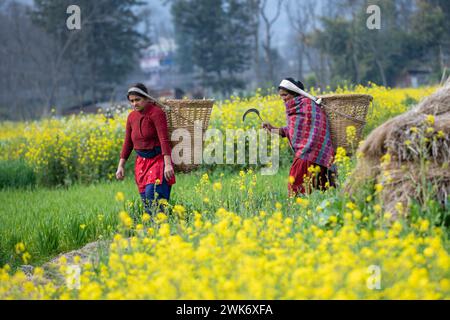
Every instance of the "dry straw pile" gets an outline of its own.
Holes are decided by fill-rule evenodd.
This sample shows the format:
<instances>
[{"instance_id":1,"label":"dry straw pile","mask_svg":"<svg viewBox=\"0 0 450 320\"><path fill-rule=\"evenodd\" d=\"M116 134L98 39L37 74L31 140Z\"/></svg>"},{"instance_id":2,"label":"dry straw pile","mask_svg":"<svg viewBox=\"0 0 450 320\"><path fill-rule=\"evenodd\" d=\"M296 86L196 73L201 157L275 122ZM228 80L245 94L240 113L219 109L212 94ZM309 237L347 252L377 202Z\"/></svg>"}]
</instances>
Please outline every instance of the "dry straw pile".
<instances>
[{"instance_id":1,"label":"dry straw pile","mask_svg":"<svg viewBox=\"0 0 450 320\"><path fill-rule=\"evenodd\" d=\"M450 192L450 170L449 166L450 154L450 78L446 84L409 111L390 120L375 129L360 146L358 163L347 189L351 194L355 194L362 182L374 181L378 186L379 195L385 210L393 214L394 219L408 211L401 209L406 207L413 199L423 204L429 199L439 201L442 206L448 208L448 196Z\"/></svg>"}]
</instances>

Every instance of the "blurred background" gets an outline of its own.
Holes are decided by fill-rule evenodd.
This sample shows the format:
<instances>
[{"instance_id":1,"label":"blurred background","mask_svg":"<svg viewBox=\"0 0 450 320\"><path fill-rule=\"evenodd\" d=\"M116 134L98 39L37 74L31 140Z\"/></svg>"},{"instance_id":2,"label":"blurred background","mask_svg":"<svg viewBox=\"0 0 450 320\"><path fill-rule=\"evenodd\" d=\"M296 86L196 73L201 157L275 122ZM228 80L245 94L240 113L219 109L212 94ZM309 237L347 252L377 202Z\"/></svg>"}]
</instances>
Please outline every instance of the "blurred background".
<instances>
[{"instance_id":1,"label":"blurred background","mask_svg":"<svg viewBox=\"0 0 450 320\"><path fill-rule=\"evenodd\" d=\"M443 82L450 74L450 1L443 0L173 0L0 0L0 120L21 120L42 118L52 114L60 116L83 112L89 113L125 103L126 88L134 82L144 82L155 97L226 98L231 95L250 96L259 88L271 90L285 77L293 77L302 81L307 87L322 89L373 83L393 87L415 87ZM68 17L67 8L74 4L81 8L81 30L68 30L66 23ZM369 5L378 5L381 10L381 28L372 30L367 27Z\"/></svg>"}]
</instances>

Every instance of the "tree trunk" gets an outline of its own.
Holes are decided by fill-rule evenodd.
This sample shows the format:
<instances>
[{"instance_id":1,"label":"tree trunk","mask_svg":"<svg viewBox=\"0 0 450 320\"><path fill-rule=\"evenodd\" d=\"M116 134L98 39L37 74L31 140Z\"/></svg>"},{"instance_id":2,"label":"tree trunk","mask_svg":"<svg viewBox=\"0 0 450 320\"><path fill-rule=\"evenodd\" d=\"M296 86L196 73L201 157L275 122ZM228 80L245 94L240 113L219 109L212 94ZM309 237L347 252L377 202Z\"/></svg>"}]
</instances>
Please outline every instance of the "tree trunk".
<instances>
[{"instance_id":1,"label":"tree trunk","mask_svg":"<svg viewBox=\"0 0 450 320\"><path fill-rule=\"evenodd\" d=\"M303 59L304 45L301 41L298 47L298 79L302 79L303 81L303 72L304 74L303 67Z\"/></svg>"},{"instance_id":2,"label":"tree trunk","mask_svg":"<svg viewBox=\"0 0 450 320\"><path fill-rule=\"evenodd\" d=\"M259 23L257 27L256 26L255 39L255 50L254 55L255 70L256 86L259 86L260 82L261 75L260 68L259 46Z\"/></svg>"},{"instance_id":3,"label":"tree trunk","mask_svg":"<svg viewBox=\"0 0 450 320\"><path fill-rule=\"evenodd\" d=\"M356 51L353 40L351 43L352 57L352 61L354 69L355 75L355 80L356 84L360 84L361 82L360 74L359 70L359 66Z\"/></svg>"},{"instance_id":4,"label":"tree trunk","mask_svg":"<svg viewBox=\"0 0 450 320\"><path fill-rule=\"evenodd\" d=\"M271 42L270 27L267 28L266 42L265 51L266 57L266 61L268 65L269 69L269 74L268 72L269 77L268 81L272 82L274 80L273 73L273 62L271 52Z\"/></svg>"},{"instance_id":5,"label":"tree trunk","mask_svg":"<svg viewBox=\"0 0 450 320\"><path fill-rule=\"evenodd\" d=\"M254 54L255 76L255 81L256 87L260 87L259 86L261 82L260 59L259 54L260 54L259 49L259 45L260 39L259 39L260 13L259 15L260 9L260 0L254 0L252 3L252 10L255 16L254 19L254 27L253 25L254 31Z\"/></svg>"},{"instance_id":6,"label":"tree trunk","mask_svg":"<svg viewBox=\"0 0 450 320\"><path fill-rule=\"evenodd\" d=\"M378 58L377 52L373 43L371 42L370 41L370 46L373 53L375 62L379 71L382 81L383 86L387 87L387 80L385 72L381 62Z\"/></svg>"}]
</instances>

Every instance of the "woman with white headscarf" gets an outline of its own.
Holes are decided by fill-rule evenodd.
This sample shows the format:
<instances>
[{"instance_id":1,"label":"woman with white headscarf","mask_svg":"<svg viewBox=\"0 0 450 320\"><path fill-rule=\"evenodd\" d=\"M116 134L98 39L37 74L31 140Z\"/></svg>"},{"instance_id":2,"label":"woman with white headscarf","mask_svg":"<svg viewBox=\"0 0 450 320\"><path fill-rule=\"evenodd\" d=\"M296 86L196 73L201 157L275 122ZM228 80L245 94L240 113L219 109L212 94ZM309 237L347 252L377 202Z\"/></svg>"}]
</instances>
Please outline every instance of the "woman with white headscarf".
<instances>
[{"instance_id":1,"label":"woman with white headscarf","mask_svg":"<svg viewBox=\"0 0 450 320\"><path fill-rule=\"evenodd\" d=\"M277 128L268 123L263 123L263 128L270 130L276 130L280 136L288 138L290 144L295 153L295 157L290 170L288 189L291 196L300 194L309 193L314 189L318 189L323 190L334 185L334 168L333 164L335 151L332 145L329 123L326 114L322 108L312 100L305 96L304 87L302 83L291 78L287 78L282 81L279 86L279 94L285 104L286 112L287 125L281 128Z\"/></svg>"}]
</instances>

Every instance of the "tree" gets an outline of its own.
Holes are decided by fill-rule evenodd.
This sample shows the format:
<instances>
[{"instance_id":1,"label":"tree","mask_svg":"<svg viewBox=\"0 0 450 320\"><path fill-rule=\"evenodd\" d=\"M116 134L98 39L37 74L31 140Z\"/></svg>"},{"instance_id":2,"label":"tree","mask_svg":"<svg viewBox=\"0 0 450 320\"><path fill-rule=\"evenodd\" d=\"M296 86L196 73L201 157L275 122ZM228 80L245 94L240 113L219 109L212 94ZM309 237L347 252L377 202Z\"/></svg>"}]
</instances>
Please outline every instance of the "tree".
<instances>
[{"instance_id":1,"label":"tree","mask_svg":"<svg viewBox=\"0 0 450 320\"><path fill-rule=\"evenodd\" d=\"M251 55L253 31L248 23L251 19L250 2L242 0L174 0L172 4L172 14L174 18L175 28L177 34L178 56L181 66L186 66L186 62L192 63L193 68L199 69L201 79L204 86L228 95L235 88L244 88L244 83L237 75L249 68Z\"/></svg>"},{"instance_id":2,"label":"tree","mask_svg":"<svg viewBox=\"0 0 450 320\"><path fill-rule=\"evenodd\" d=\"M430 5L432 1L416 0L417 5L411 7L410 3L406 4L404 0L377 0L373 1L353 0L342 0L337 4L345 7L347 11L336 11L336 16L322 17L322 27L313 31L308 35L312 40L312 46L328 56L331 62L332 83L337 85L341 82L358 83L376 82L388 86L395 85L396 78L408 67L419 63L426 65L434 65L434 69L438 70L438 65L432 61L441 61L440 66L444 65L442 57L444 51L448 52L444 39L446 34L442 7ZM382 12L380 29L369 30L366 25L368 16L366 11L368 3L380 6ZM405 10L406 6L410 10Z\"/></svg>"},{"instance_id":3,"label":"tree","mask_svg":"<svg viewBox=\"0 0 450 320\"><path fill-rule=\"evenodd\" d=\"M13 120L20 120L34 118L41 115L50 95L50 88L52 80L50 72L57 47L55 42L46 33L32 25L29 16L30 10L28 6L14 2L9 2L0 7L0 49L0 103L1 113L0 117ZM59 69L61 81L70 81L65 63ZM60 96L55 93L55 97Z\"/></svg>"},{"instance_id":4,"label":"tree","mask_svg":"<svg viewBox=\"0 0 450 320\"><path fill-rule=\"evenodd\" d=\"M61 86L60 67L67 62L71 67L71 78L76 85L75 89L81 96L94 101L108 98L114 86L124 80L126 75L135 68L139 50L149 43L147 37L137 31L137 17L133 10L143 3L137 0L99 0L95 1L81 0L77 3L81 10L81 30L67 30L66 23L68 16L66 12L68 6L73 3L69 0L35 0L35 10L32 15L34 23L39 26L59 44L56 58L50 71L52 75L53 82L51 86L51 92L47 104L47 112L54 104L54 94Z\"/></svg>"},{"instance_id":5,"label":"tree","mask_svg":"<svg viewBox=\"0 0 450 320\"><path fill-rule=\"evenodd\" d=\"M450 19L448 2L434 1L428 1L418 0L417 5L418 9L413 16L412 20L412 24L414 31L411 35L411 39L410 46L414 46L415 55L413 57L420 60L426 59L435 63L431 63L432 68L439 76L444 69L443 52L449 53L450 49L450 44L448 32L446 28L450 27L448 19ZM448 11L446 13L443 8Z\"/></svg>"},{"instance_id":6,"label":"tree","mask_svg":"<svg viewBox=\"0 0 450 320\"><path fill-rule=\"evenodd\" d=\"M193 35L190 31L190 20L189 20L192 16L189 11L191 4L187 1L177 1L175 0L171 8L171 13L174 18L175 40L178 46L175 60L180 69L180 73L191 73L194 71L193 50Z\"/></svg>"},{"instance_id":7,"label":"tree","mask_svg":"<svg viewBox=\"0 0 450 320\"><path fill-rule=\"evenodd\" d=\"M405 67L403 47L407 36L403 23L405 20L400 17L406 15L400 2L389 0L379 0L373 3L378 5L382 13L381 25L381 29L368 30L366 24L368 15L364 11L360 11L355 17L357 26L356 31L356 36L361 46L360 60L361 70L361 82L368 82L370 81L379 83L385 86L392 86L398 73Z\"/></svg>"},{"instance_id":8,"label":"tree","mask_svg":"<svg viewBox=\"0 0 450 320\"><path fill-rule=\"evenodd\" d=\"M326 81L325 71L327 67L323 60L312 45L311 41L312 39L311 35L319 29L318 24L318 20L320 20L317 13L319 7L316 0L304 0L300 7L297 2L298 1L293 0L286 3L286 12L289 19L289 23L293 30L294 34L292 45L296 47L297 51L297 74L299 79L304 79L307 65L314 72L319 83L325 83ZM316 83L310 85L316 85Z\"/></svg>"},{"instance_id":9,"label":"tree","mask_svg":"<svg viewBox=\"0 0 450 320\"><path fill-rule=\"evenodd\" d=\"M272 83L275 79L274 72L274 57L272 44L273 30L273 26L280 16L281 12L282 5L284 0L277 0L277 5L275 13L271 18L267 12L267 0L262 0L260 7L260 13L263 19L265 32L265 39L263 45L265 56L265 60L268 67L268 71L267 80Z\"/></svg>"},{"instance_id":10,"label":"tree","mask_svg":"<svg viewBox=\"0 0 450 320\"><path fill-rule=\"evenodd\" d=\"M260 12L261 0L249 0L249 7L251 14L251 19L249 22L250 28L253 32L253 59L255 80L252 82L258 86L259 86L261 79L260 55L260 39L259 35L260 19Z\"/></svg>"}]
</instances>

